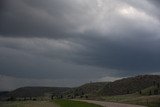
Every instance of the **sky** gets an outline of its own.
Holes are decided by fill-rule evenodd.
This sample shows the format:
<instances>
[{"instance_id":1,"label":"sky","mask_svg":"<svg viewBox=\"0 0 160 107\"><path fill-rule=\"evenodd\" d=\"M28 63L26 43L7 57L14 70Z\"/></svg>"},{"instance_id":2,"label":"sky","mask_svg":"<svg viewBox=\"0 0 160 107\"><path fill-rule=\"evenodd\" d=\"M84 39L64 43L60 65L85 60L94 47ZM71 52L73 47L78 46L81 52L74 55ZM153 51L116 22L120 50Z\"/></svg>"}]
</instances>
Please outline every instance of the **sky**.
<instances>
[{"instance_id":1,"label":"sky","mask_svg":"<svg viewBox=\"0 0 160 107\"><path fill-rule=\"evenodd\" d=\"M84 83L102 81L112 81L124 77L147 74L160 74L160 11L160 0L1 0L0 3L0 91L7 90L12 90L19 87L30 86L40 86L73 87L78 86Z\"/></svg>"}]
</instances>

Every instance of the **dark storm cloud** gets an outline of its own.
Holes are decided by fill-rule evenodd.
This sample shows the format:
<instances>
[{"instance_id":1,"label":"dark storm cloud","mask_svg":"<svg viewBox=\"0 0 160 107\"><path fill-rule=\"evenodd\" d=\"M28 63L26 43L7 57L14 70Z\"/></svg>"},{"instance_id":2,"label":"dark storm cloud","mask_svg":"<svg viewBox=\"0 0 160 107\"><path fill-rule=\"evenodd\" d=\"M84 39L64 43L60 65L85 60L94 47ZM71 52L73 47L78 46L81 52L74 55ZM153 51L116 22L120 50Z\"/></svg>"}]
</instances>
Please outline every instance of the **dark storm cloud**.
<instances>
[{"instance_id":1,"label":"dark storm cloud","mask_svg":"<svg viewBox=\"0 0 160 107\"><path fill-rule=\"evenodd\" d=\"M0 69L1 69L0 74L1 74L18 77L23 78L41 78L39 79L48 78L52 78L57 79L61 78L65 79L72 78L72 79L79 78L93 78L102 76L102 74L104 74L105 69L103 69L96 67L85 65L79 65L72 63L68 60L76 56L72 53L74 52L75 53L77 49L79 49L81 46L71 43L68 43L64 41L58 41L46 39L39 39L37 38L33 39L28 39L20 38L22 39L5 38L1 38L0 41L0 66L1 64ZM94 75L90 75L90 71L92 74L96 74ZM100 71L101 72L96 72L96 71Z\"/></svg>"},{"instance_id":2,"label":"dark storm cloud","mask_svg":"<svg viewBox=\"0 0 160 107\"><path fill-rule=\"evenodd\" d=\"M23 0L6 0L0 5L3 5L0 11L0 74L19 78L54 79L61 79L65 78L66 81L72 81L77 79L81 80L82 78L86 81L92 80L96 80L103 77L106 78L111 77L111 78L131 75L151 73L159 72L160 68L159 66L160 58L160 23L158 1L140 0L96 0Z\"/></svg>"},{"instance_id":3,"label":"dark storm cloud","mask_svg":"<svg viewBox=\"0 0 160 107\"><path fill-rule=\"evenodd\" d=\"M82 9L85 9L87 5L85 4L80 3L77 1L73 2L73 0L67 0L69 1L61 0L45 0L47 1L41 0L13 0L6 0L4 4L7 4L1 9L0 18L0 34L3 36L8 37L6 36L13 37L45 37L60 38L70 36L68 35L72 36L71 30L77 29L79 25L76 24L81 24L81 20L84 24L86 20L82 20L88 18L85 15L81 16L85 10ZM91 9L86 8L90 10ZM67 33L70 32L69 34Z\"/></svg>"},{"instance_id":4,"label":"dark storm cloud","mask_svg":"<svg viewBox=\"0 0 160 107\"><path fill-rule=\"evenodd\" d=\"M160 3L160 1L158 0L147 0L150 2L159 7Z\"/></svg>"},{"instance_id":5,"label":"dark storm cloud","mask_svg":"<svg viewBox=\"0 0 160 107\"><path fill-rule=\"evenodd\" d=\"M0 11L4 8L5 4L5 0L1 0L0 3Z\"/></svg>"},{"instance_id":6,"label":"dark storm cloud","mask_svg":"<svg viewBox=\"0 0 160 107\"><path fill-rule=\"evenodd\" d=\"M95 38L90 39L90 41L87 41L85 45L89 49L83 55L82 59L78 59L77 62L79 62L81 64L85 64L97 66L104 68L116 69L120 71L119 72L115 72L120 76L121 74L121 76L137 74L145 73L158 72L160 68L159 66L160 56L159 57L160 51L160 40L150 40L148 37L146 40L146 35L143 35L142 38L136 39L137 38L122 39L121 41L119 40L107 40L103 38L99 39Z\"/></svg>"},{"instance_id":7,"label":"dark storm cloud","mask_svg":"<svg viewBox=\"0 0 160 107\"><path fill-rule=\"evenodd\" d=\"M21 36L30 37L37 36L41 37L45 35L46 37L49 36L61 36L65 35L65 26L70 26L62 23L66 23L62 21L64 20L60 11L64 11L64 9L62 8L63 4L62 4L61 8L63 9L59 9L60 7L55 6L55 3L57 6L58 2L59 1L56 1L48 0L44 2L43 0L39 1L28 0L14 0L16 1L10 0L6 0L7 5L2 9L1 8L0 19L0 31L5 37L8 36ZM51 8L53 10L55 10L50 12ZM56 22L61 22L61 24L59 23Z\"/></svg>"},{"instance_id":8,"label":"dark storm cloud","mask_svg":"<svg viewBox=\"0 0 160 107\"><path fill-rule=\"evenodd\" d=\"M1 36L18 37L40 37L59 38L70 37L75 36L77 32L81 33L87 31L85 30L95 29L99 27L103 27L104 23L113 25L112 24L114 20L112 22L112 18L119 18L115 14L116 7L122 7L126 3L129 5L133 6L140 10L142 10L147 13L148 11L151 16L153 13L155 17L156 15L154 14L158 14L159 13L155 11L155 8L147 8L146 5L148 6L148 2L146 1L139 1L141 2L133 1L113 1L107 0L109 1L103 1L105 5L108 5L108 7L100 6L102 7L96 7L102 5L101 1L99 0L88 0L84 1L76 0L45 0L47 1L41 0L14 0L16 1L9 0L5 0L5 2L2 1L3 7L1 10L0 17L0 32ZM106 23L106 21L110 21L111 18L111 23ZM104 30L105 28L107 26L104 26ZM144 3L144 5L141 4ZM104 13L107 12L107 14Z\"/></svg>"}]
</instances>

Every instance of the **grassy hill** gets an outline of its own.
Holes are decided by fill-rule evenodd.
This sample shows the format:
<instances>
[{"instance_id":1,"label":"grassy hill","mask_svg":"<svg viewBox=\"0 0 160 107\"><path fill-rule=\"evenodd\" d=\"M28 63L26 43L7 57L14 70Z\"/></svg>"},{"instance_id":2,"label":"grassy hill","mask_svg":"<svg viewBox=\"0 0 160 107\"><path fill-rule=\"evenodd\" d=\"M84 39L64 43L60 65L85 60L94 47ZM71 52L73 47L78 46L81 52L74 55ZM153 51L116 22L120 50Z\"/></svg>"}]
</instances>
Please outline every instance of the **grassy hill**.
<instances>
[{"instance_id":1,"label":"grassy hill","mask_svg":"<svg viewBox=\"0 0 160 107\"><path fill-rule=\"evenodd\" d=\"M17 98L18 97L41 97L45 96L45 94L49 93L54 95L61 94L66 91L70 89L71 88L67 88L59 87L61 88L57 87L21 87L23 88L19 88L11 92L10 91L10 96Z\"/></svg>"},{"instance_id":2,"label":"grassy hill","mask_svg":"<svg viewBox=\"0 0 160 107\"><path fill-rule=\"evenodd\" d=\"M148 107L160 107L160 90L159 83L154 82L153 85L154 83L154 85L144 89L138 92L130 94L121 95L107 96L103 96L102 99L106 101L112 102L127 103L131 104L144 105Z\"/></svg>"},{"instance_id":3,"label":"grassy hill","mask_svg":"<svg viewBox=\"0 0 160 107\"><path fill-rule=\"evenodd\" d=\"M96 82L94 83L88 83L83 85L79 87L73 88L67 92L66 91L65 96L72 97L77 97L77 96L81 97L85 97L85 95L89 96L87 95L97 96L98 92L102 89L104 88L104 86L109 82Z\"/></svg>"},{"instance_id":4,"label":"grassy hill","mask_svg":"<svg viewBox=\"0 0 160 107\"><path fill-rule=\"evenodd\" d=\"M157 84L152 86L142 90L143 91L138 92L142 95L160 95L160 88L159 83Z\"/></svg>"},{"instance_id":5,"label":"grassy hill","mask_svg":"<svg viewBox=\"0 0 160 107\"><path fill-rule=\"evenodd\" d=\"M160 76L158 75L140 75L140 76L125 78L112 82L111 82L106 85L105 86L104 88L99 91L99 94L104 96L109 95L121 95L134 93L152 86L157 83L160 83Z\"/></svg>"},{"instance_id":6,"label":"grassy hill","mask_svg":"<svg viewBox=\"0 0 160 107\"><path fill-rule=\"evenodd\" d=\"M122 95L135 93L143 90L152 86L160 83L160 76L158 75L141 75L133 77L132 77L120 79L113 82L102 82L88 83L83 85L79 87L74 88L70 90L66 93L64 93L70 97L72 96L77 97L84 97L86 95L92 97L105 96ZM142 93L144 93L143 91ZM149 93L148 91L147 93ZM152 92L153 94L153 91Z\"/></svg>"}]
</instances>

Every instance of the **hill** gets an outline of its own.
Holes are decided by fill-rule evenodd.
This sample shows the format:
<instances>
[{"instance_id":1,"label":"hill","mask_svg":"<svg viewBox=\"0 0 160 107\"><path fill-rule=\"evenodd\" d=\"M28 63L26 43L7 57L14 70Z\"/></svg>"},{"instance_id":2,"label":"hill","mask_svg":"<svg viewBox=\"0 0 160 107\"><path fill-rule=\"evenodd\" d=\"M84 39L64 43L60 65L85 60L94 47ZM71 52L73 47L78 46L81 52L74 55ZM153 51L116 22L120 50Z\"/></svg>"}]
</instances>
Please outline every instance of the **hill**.
<instances>
[{"instance_id":1,"label":"hill","mask_svg":"<svg viewBox=\"0 0 160 107\"><path fill-rule=\"evenodd\" d=\"M109 82L97 82L93 83L88 83L81 86L76 89L75 92L78 91L76 92L80 91L83 91L84 94L95 94L99 92L100 90L104 88L104 86Z\"/></svg>"},{"instance_id":2,"label":"hill","mask_svg":"<svg viewBox=\"0 0 160 107\"><path fill-rule=\"evenodd\" d=\"M83 85L79 87L74 88L65 93L66 96L73 97L84 97L86 95L92 97L104 96L121 95L130 94L135 93L150 87L158 83L160 83L160 76L158 75L140 75L138 76L125 78L118 80L117 80L113 82L102 82L88 83Z\"/></svg>"},{"instance_id":3,"label":"hill","mask_svg":"<svg viewBox=\"0 0 160 107\"><path fill-rule=\"evenodd\" d=\"M125 78L111 82L106 85L105 86L104 88L99 91L99 94L104 96L109 95L121 95L134 93L144 89L152 86L156 83L160 83L160 76L158 75L140 75L140 76Z\"/></svg>"},{"instance_id":4,"label":"hill","mask_svg":"<svg viewBox=\"0 0 160 107\"><path fill-rule=\"evenodd\" d=\"M160 93L160 84L158 83L156 84L154 84L154 85L143 90L139 91L139 94L144 95L159 95Z\"/></svg>"},{"instance_id":5,"label":"hill","mask_svg":"<svg viewBox=\"0 0 160 107\"><path fill-rule=\"evenodd\" d=\"M21 98L32 97L40 97L49 96L51 99L51 96L56 98L60 98L64 97L69 98L92 98L97 99L102 97L100 96L109 96L122 95L136 93L141 93L141 95L150 95L160 94L160 76L158 75L140 75L138 76L120 79L113 82L102 82L88 83L78 87L73 88L53 87L25 87L19 88L13 91L9 92L4 92L0 94L2 97L2 94L4 98L5 94L7 97Z\"/></svg>"},{"instance_id":6,"label":"hill","mask_svg":"<svg viewBox=\"0 0 160 107\"><path fill-rule=\"evenodd\" d=\"M65 88L61 87L21 87L23 88L19 88L9 93L10 95L11 96L16 98L19 97L42 97L46 95L44 94L50 94L55 95L59 94L57 95L61 94L66 91L70 89L71 88L67 88L63 87Z\"/></svg>"},{"instance_id":7,"label":"hill","mask_svg":"<svg viewBox=\"0 0 160 107\"><path fill-rule=\"evenodd\" d=\"M66 92L65 95L65 96L70 97L75 97L79 96L80 97L84 97L84 95L97 95L100 90L104 88L104 86L109 82L97 82L93 83L87 83L79 87L73 88Z\"/></svg>"}]
</instances>

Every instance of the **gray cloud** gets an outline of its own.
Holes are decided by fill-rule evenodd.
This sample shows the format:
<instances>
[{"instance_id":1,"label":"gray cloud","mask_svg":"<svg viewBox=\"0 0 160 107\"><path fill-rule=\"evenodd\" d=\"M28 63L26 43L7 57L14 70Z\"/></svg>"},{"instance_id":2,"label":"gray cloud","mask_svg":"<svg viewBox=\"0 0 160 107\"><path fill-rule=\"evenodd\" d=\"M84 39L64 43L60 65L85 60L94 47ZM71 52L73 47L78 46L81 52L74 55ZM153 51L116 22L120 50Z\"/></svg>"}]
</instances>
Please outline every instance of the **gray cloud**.
<instances>
[{"instance_id":1,"label":"gray cloud","mask_svg":"<svg viewBox=\"0 0 160 107\"><path fill-rule=\"evenodd\" d=\"M101 67L114 69L118 69L119 71L118 75L120 75L121 73L122 76L127 75L139 74L140 73L158 72L160 68L158 67L160 58L159 56L160 52L159 48L160 44L159 45L159 40L151 40L143 36L142 37L142 38L138 40L133 38L132 39L128 39L122 40L117 42L117 40L113 41L109 40L97 40L97 38L96 38L90 41L96 41L96 43L90 44L91 42L88 44L86 45L89 45L89 49L82 58L85 58L77 61L82 64L86 64L93 65Z\"/></svg>"},{"instance_id":2,"label":"gray cloud","mask_svg":"<svg viewBox=\"0 0 160 107\"><path fill-rule=\"evenodd\" d=\"M80 83L92 80L103 80L107 77L115 78L133 75L151 73L157 73L160 69L159 65L160 59L159 55L160 53L160 23L158 1L154 1L144 0L140 1L136 0L120 0L118 1L110 0L46 0L6 0L1 3L2 7L0 11L0 74L13 77L14 78L29 78L58 80L63 79L70 81L78 79ZM82 78L86 81L81 80Z\"/></svg>"},{"instance_id":3,"label":"gray cloud","mask_svg":"<svg viewBox=\"0 0 160 107\"><path fill-rule=\"evenodd\" d=\"M0 20L0 26L1 30L0 31L2 35L7 36L13 36L18 37L16 36L32 37L36 36L37 37L49 37L56 38L67 37L68 35L72 35L73 31L80 28L78 27L80 26L84 27L82 26L87 22L88 24L88 21L91 22L88 16L88 14L90 15L89 11L93 9L87 7L90 5L89 0L86 1L86 3L83 3L78 0L76 1L70 0L66 1L62 0L49 0L45 1L41 0L36 1L28 0L18 0L14 1L10 0L7 0L6 3L5 7L1 9Z\"/></svg>"},{"instance_id":4,"label":"gray cloud","mask_svg":"<svg viewBox=\"0 0 160 107\"><path fill-rule=\"evenodd\" d=\"M160 1L158 0L147 0L157 6L160 5Z\"/></svg>"},{"instance_id":5,"label":"gray cloud","mask_svg":"<svg viewBox=\"0 0 160 107\"><path fill-rule=\"evenodd\" d=\"M1 63L0 69L1 69L0 73L6 75L14 76L24 78L52 78L56 79L61 78L93 78L100 77L104 75L105 69L100 68L86 65L79 65L75 64L71 61L68 61L74 58L79 57L73 54L79 51L76 49L84 48L80 46L72 43L67 42L67 41L43 39L36 38L34 39L27 39L21 38L17 39L11 38L1 38L0 41L1 41L0 46L0 55L3 57L0 57L1 60L0 65ZM90 75L91 72L94 75ZM96 72L99 71L101 72Z\"/></svg>"},{"instance_id":6,"label":"gray cloud","mask_svg":"<svg viewBox=\"0 0 160 107\"><path fill-rule=\"evenodd\" d=\"M90 79L84 79L80 81L77 79L70 79L72 78L68 79L33 79L19 78L10 76L0 75L0 84L1 86L0 91L13 90L20 87L29 86L47 86L51 87L49 86L65 87L72 87L79 86L79 85L84 83L86 82L90 82L91 80L92 79L88 80ZM103 80L106 80L106 78L103 78ZM100 79L99 81L101 81Z\"/></svg>"}]
</instances>

